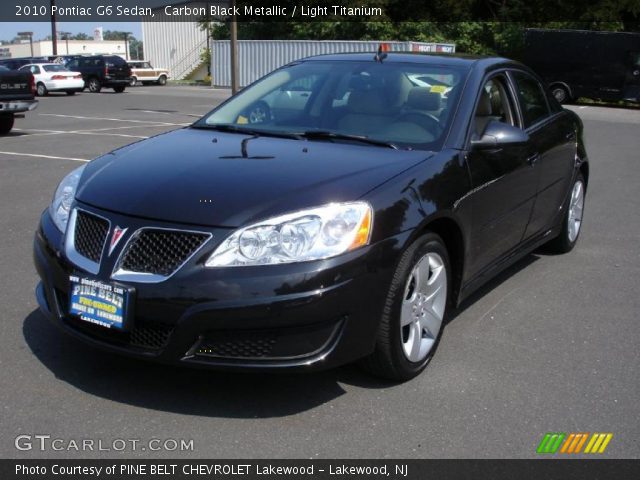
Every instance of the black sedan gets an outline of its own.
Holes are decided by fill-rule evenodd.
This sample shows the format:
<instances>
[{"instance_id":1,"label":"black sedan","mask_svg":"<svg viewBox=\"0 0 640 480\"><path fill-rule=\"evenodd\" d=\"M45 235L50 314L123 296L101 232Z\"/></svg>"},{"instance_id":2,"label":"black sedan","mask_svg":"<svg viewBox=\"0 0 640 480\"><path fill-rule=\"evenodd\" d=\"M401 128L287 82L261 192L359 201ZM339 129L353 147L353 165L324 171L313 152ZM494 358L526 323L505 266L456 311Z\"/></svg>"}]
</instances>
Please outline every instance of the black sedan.
<instances>
[{"instance_id":1,"label":"black sedan","mask_svg":"<svg viewBox=\"0 0 640 480\"><path fill-rule=\"evenodd\" d=\"M95 346L139 358L211 368L277 370L326 368L358 360L375 375L406 381L421 372L433 356L447 318L464 298L501 270L544 243L559 252L569 252L578 240L589 172L580 119L557 103L537 76L521 64L502 58L398 54L347 54L311 57L282 67L237 94L191 126L115 150L70 173L60 184L48 209L43 213L34 244L35 263L41 280L36 293L41 310L63 330Z\"/></svg>"}]
</instances>

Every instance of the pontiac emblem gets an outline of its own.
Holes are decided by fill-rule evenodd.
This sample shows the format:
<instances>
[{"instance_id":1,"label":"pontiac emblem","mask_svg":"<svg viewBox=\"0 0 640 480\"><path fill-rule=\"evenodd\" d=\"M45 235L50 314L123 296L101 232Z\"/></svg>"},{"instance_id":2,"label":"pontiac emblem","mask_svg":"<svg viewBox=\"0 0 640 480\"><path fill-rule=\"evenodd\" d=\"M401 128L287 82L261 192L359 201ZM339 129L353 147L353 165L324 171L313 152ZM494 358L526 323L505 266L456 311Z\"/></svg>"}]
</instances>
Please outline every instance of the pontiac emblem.
<instances>
[{"instance_id":1,"label":"pontiac emblem","mask_svg":"<svg viewBox=\"0 0 640 480\"><path fill-rule=\"evenodd\" d=\"M124 235L127 230L127 228L124 229L120 228L122 227L116 226L113 231L112 237L111 239L109 251L109 255L112 255L111 254L117 245Z\"/></svg>"}]
</instances>

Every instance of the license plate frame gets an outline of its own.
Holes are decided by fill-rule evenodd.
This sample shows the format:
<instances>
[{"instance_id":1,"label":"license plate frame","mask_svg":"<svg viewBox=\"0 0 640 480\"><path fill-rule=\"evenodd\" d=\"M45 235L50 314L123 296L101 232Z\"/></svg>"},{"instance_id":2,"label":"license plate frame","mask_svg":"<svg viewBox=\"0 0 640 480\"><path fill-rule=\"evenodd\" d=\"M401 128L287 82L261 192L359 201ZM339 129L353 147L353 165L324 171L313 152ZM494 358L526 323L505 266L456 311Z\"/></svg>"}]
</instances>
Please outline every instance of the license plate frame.
<instances>
[{"instance_id":1,"label":"license plate frame","mask_svg":"<svg viewBox=\"0 0 640 480\"><path fill-rule=\"evenodd\" d=\"M118 331L129 331L132 327L132 315L135 292L133 288L114 282L106 282L79 274L71 274L69 278L69 314L85 322L99 326L106 330L111 329Z\"/></svg>"}]
</instances>

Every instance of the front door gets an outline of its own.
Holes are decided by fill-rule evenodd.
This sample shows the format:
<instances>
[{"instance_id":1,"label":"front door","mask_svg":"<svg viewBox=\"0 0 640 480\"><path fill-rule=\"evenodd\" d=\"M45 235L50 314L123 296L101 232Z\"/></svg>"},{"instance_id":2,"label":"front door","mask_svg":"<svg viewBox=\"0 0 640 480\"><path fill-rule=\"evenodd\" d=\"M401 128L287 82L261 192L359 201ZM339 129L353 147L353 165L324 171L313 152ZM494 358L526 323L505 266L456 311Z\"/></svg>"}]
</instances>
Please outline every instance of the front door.
<instances>
[{"instance_id":1,"label":"front door","mask_svg":"<svg viewBox=\"0 0 640 480\"><path fill-rule=\"evenodd\" d=\"M471 197L472 207L471 255L468 267L469 274L473 276L517 246L522 240L536 196L538 169L529 163L530 145L509 145L490 150L470 150L467 159L473 186ZM515 107L515 101L506 76L502 74L498 74L487 81L481 92L474 118L475 128L474 137L480 138L488 122L497 121L520 127Z\"/></svg>"}]
</instances>

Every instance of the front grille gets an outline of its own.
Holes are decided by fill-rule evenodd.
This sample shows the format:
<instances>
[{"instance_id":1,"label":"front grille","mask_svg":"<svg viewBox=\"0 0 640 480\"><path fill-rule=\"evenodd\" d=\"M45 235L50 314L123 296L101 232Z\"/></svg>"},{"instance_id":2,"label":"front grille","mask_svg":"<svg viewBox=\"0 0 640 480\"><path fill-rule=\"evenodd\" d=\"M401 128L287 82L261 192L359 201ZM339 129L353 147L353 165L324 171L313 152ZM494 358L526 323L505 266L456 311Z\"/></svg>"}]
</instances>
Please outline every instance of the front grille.
<instances>
[{"instance_id":1,"label":"front grille","mask_svg":"<svg viewBox=\"0 0 640 480\"><path fill-rule=\"evenodd\" d=\"M84 257L99 264L104 244L109 230L109 222L104 219L77 209L77 214L74 239L74 247L77 252Z\"/></svg>"},{"instance_id":2,"label":"front grille","mask_svg":"<svg viewBox=\"0 0 640 480\"><path fill-rule=\"evenodd\" d=\"M148 273L163 276L169 276L178 268L205 243L210 235L203 233L169 230L145 229L132 239L126 248L119 265L119 269L131 272L142 273Z\"/></svg>"},{"instance_id":3,"label":"front grille","mask_svg":"<svg viewBox=\"0 0 640 480\"><path fill-rule=\"evenodd\" d=\"M277 343L277 337L273 334L266 333L262 334L244 335L240 338L221 338L217 339L207 338L203 339L198 348L196 354L201 355L228 358L236 358L240 359L269 357L275 344Z\"/></svg>"}]
</instances>

